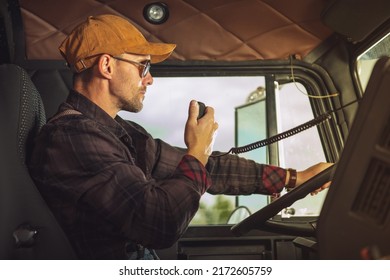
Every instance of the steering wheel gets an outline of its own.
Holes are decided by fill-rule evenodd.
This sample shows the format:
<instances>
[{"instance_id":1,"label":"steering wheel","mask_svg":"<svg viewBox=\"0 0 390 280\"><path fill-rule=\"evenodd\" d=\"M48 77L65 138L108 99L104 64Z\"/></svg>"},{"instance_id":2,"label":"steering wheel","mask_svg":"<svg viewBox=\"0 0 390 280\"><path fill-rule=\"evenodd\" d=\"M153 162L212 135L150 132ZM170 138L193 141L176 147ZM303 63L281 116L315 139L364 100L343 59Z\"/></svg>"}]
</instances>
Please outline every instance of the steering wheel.
<instances>
[{"instance_id":1,"label":"steering wheel","mask_svg":"<svg viewBox=\"0 0 390 280\"><path fill-rule=\"evenodd\" d=\"M333 173L336 168L336 165L332 165L316 175L298 187L285 194L271 203L259 210L231 228L232 233L237 236L240 236L253 229L269 229L279 231L277 230L289 231L293 233L297 232L302 235L306 232L309 236L313 234L314 230L312 227L308 229L304 226L294 227L284 223L270 221L268 220L276 215L285 208L291 206L296 201L305 197L310 193L314 191L327 182L333 177Z\"/></svg>"}]
</instances>

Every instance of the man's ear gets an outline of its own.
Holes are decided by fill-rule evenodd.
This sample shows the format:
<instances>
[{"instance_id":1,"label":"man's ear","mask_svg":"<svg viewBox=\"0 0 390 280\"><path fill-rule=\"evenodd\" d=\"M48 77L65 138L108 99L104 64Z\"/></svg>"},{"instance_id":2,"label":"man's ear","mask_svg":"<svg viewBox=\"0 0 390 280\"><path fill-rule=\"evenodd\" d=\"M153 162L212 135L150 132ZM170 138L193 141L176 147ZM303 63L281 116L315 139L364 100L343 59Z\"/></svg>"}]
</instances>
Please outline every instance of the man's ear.
<instances>
[{"instance_id":1,"label":"man's ear","mask_svg":"<svg viewBox=\"0 0 390 280\"><path fill-rule=\"evenodd\" d=\"M112 79L112 75L113 69L112 65L114 60L111 56L107 54L102 54L104 55L101 55L98 61L98 68L100 75L107 79Z\"/></svg>"}]
</instances>

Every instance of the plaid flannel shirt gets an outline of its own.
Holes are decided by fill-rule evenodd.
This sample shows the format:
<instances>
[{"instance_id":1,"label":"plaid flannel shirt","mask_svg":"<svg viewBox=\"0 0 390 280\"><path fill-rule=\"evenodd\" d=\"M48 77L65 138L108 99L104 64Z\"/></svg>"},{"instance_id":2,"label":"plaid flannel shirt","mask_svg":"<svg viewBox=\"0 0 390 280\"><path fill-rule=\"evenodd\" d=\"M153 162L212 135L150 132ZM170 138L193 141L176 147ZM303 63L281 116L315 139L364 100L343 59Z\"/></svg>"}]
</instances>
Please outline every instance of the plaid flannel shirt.
<instances>
[{"instance_id":1,"label":"plaid flannel shirt","mask_svg":"<svg viewBox=\"0 0 390 280\"><path fill-rule=\"evenodd\" d=\"M260 164L232 155L209 159L206 168L195 158L186 154L184 149L175 148L158 139L154 139L140 126L132 122L123 120L118 116L114 119L81 94L72 90L66 102L60 106L59 112L66 110L75 110L81 113L66 115L47 123L38 135L29 167L30 172L40 191L64 229L80 258L89 259L122 259L127 257L126 244L133 242L154 249L169 247L183 234L199 207L199 200L206 191L215 194L271 194L280 192L284 186L286 170L278 167Z\"/></svg>"}]
</instances>

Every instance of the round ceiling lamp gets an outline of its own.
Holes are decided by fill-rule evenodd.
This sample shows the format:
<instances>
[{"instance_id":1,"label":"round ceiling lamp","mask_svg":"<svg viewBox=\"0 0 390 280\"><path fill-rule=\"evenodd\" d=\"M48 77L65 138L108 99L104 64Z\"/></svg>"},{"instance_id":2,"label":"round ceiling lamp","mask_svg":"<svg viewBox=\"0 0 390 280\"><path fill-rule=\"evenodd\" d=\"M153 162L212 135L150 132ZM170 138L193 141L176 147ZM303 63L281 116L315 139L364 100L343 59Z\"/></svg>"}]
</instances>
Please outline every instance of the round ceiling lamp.
<instances>
[{"instance_id":1,"label":"round ceiling lamp","mask_svg":"<svg viewBox=\"0 0 390 280\"><path fill-rule=\"evenodd\" d=\"M148 4L144 7L143 14L145 18L149 23L156 24L161 24L168 20L169 14L168 6L164 3L160 2L156 2Z\"/></svg>"}]
</instances>

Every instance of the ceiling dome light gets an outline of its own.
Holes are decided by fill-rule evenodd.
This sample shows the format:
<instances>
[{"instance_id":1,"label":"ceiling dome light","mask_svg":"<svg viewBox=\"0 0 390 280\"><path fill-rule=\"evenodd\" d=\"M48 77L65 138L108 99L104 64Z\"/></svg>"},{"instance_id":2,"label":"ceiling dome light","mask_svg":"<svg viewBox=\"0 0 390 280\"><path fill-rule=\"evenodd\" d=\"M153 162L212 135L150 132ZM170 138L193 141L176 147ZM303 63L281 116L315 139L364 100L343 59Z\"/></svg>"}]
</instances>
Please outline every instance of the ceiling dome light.
<instances>
[{"instance_id":1,"label":"ceiling dome light","mask_svg":"<svg viewBox=\"0 0 390 280\"><path fill-rule=\"evenodd\" d=\"M168 7L165 3L159 2L155 2L149 4L144 7L143 14L145 18L149 23L156 24L161 24L165 22L167 20L169 16L169 12Z\"/></svg>"}]
</instances>

